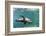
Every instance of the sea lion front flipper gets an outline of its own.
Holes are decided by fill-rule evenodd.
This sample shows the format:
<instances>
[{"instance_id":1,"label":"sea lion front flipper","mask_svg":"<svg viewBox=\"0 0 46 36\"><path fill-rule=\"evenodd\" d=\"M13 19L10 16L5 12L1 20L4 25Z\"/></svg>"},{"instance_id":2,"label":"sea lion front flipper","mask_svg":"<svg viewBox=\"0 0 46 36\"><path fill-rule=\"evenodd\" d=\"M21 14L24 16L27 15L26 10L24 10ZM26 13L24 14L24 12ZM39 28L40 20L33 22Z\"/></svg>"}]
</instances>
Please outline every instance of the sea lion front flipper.
<instances>
[{"instance_id":1,"label":"sea lion front flipper","mask_svg":"<svg viewBox=\"0 0 46 36\"><path fill-rule=\"evenodd\" d=\"M24 22L25 25L27 22Z\"/></svg>"}]
</instances>

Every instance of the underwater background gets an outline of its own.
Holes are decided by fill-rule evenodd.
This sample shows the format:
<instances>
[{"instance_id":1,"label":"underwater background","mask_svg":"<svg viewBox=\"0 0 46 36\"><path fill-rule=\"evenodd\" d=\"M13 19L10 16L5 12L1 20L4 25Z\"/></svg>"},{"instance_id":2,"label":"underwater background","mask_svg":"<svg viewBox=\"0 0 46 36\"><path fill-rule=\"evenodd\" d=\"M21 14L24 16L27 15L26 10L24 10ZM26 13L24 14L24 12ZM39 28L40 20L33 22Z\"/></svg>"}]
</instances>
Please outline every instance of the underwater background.
<instances>
[{"instance_id":1,"label":"underwater background","mask_svg":"<svg viewBox=\"0 0 46 36\"><path fill-rule=\"evenodd\" d=\"M39 27L39 9L37 8L13 8L13 28L17 28L28 27ZM33 21L31 23L27 23L25 24L22 22L16 22L17 17L18 18L22 18L19 16L23 16L31 19Z\"/></svg>"}]
</instances>

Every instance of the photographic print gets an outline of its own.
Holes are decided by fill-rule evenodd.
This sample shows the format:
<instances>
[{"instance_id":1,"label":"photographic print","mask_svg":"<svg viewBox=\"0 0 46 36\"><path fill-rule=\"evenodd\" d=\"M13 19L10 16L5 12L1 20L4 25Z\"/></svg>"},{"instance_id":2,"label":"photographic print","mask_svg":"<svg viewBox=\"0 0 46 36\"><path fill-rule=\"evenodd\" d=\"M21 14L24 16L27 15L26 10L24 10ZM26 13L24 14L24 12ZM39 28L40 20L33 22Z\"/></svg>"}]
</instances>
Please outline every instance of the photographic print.
<instances>
[{"instance_id":1,"label":"photographic print","mask_svg":"<svg viewBox=\"0 0 46 36\"><path fill-rule=\"evenodd\" d=\"M24 27L22 28L27 27L39 27L39 8L13 8L13 28L21 28Z\"/></svg>"}]
</instances>

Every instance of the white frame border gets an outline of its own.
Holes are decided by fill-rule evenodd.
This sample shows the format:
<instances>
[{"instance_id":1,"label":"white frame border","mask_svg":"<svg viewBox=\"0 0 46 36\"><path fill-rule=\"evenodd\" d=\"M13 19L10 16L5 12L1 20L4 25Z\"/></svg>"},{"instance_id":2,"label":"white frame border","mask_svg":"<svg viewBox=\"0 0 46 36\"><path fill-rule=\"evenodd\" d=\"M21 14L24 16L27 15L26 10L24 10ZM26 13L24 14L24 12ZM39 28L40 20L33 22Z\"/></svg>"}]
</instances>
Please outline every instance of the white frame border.
<instances>
[{"instance_id":1,"label":"white frame border","mask_svg":"<svg viewBox=\"0 0 46 36\"><path fill-rule=\"evenodd\" d=\"M23 31L31 31L38 30L42 30L42 6L34 6L30 5L32 6L24 5L10 5L10 31L12 32ZM39 12L39 18L40 16L39 21L39 27L31 27L19 28L13 28L13 10L14 6L16 8L39 8L40 9Z\"/></svg>"}]
</instances>

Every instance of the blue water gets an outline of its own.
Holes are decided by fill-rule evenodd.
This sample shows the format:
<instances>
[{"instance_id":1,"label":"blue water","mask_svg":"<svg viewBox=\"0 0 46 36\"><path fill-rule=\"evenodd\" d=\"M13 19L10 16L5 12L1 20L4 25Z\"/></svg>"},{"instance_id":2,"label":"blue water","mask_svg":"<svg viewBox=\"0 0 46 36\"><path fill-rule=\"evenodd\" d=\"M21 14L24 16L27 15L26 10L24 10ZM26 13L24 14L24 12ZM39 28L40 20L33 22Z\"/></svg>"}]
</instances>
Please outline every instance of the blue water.
<instances>
[{"instance_id":1,"label":"blue water","mask_svg":"<svg viewBox=\"0 0 46 36\"><path fill-rule=\"evenodd\" d=\"M13 27L15 28L28 27L39 27L39 9L37 8L32 8L34 9L28 8L13 8ZM31 23L27 23L25 24L22 22L16 22L17 17L18 18L22 18L20 17L23 16L31 19L33 21Z\"/></svg>"}]
</instances>

